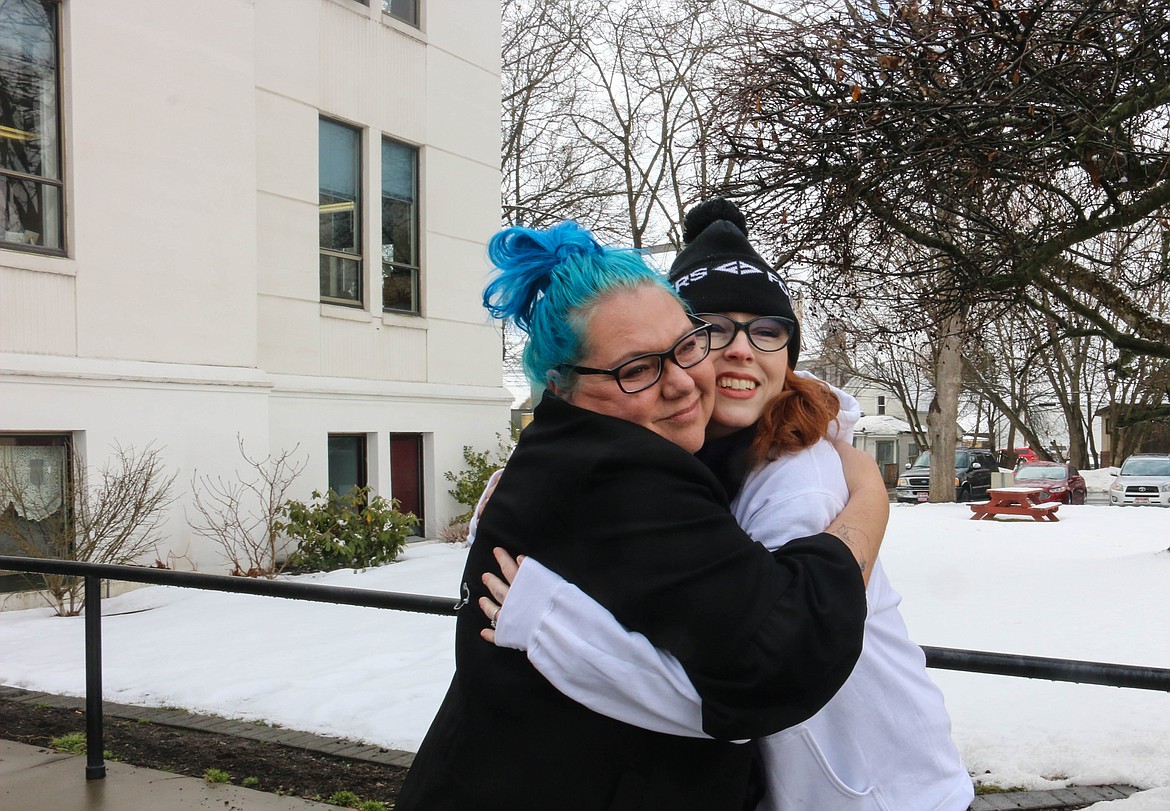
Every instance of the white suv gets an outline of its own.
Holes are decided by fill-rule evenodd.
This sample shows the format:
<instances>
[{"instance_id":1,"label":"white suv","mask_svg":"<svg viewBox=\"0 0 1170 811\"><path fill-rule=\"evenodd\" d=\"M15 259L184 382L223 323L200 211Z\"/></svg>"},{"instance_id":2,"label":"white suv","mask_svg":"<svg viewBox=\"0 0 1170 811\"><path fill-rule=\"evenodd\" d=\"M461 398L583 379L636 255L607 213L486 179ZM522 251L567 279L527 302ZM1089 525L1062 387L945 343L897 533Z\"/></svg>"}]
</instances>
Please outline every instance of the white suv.
<instances>
[{"instance_id":1,"label":"white suv","mask_svg":"<svg viewBox=\"0 0 1170 811\"><path fill-rule=\"evenodd\" d=\"M1117 506L1134 505L1149 505L1170 507L1170 454L1159 454L1146 453L1132 455L1125 460L1116 479L1112 483L1109 490L1110 503Z\"/></svg>"}]
</instances>

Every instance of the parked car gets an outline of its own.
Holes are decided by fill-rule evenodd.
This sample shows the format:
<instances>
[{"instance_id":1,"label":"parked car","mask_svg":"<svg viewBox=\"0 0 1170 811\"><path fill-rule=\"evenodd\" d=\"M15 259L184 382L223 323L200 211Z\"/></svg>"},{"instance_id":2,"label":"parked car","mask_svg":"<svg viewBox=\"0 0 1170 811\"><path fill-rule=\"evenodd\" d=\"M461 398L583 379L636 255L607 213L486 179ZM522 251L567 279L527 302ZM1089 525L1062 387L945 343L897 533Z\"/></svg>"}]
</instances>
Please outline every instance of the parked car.
<instances>
[{"instance_id":1,"label":"parked car","mask_svg":"<svg viewBox=\"0 0 1170 811\"><path fill-rule=\"evenodd\" d=\"M1013 449L1005 448L1000 449L997 462L1000 468L1015 468L1020 464L1026 462L1034 462L1039 461L1039 457L1033 449L1029 447L1018 447Z\"/></svg>"},{"instance_id":2,"label":"parked car","mask_svg":"<svg viewBox=\"0 0 1170 811\"><path fill-rule=\"evenodd\" d=\"M991 482L991 474L999 470L992 450L960 448L955 451L955 497L957 501L969 501L975 498L986 498ZM899 502L926 502L929 498L929 484L931 451L924 451L907 469L897 481L896 497Z\"/></svg>"},{"instance_id":3,"label":"parked car","mask_svg":"<svg viewBox=\"0 0 1170 811\"><path fill-rule=\"evenodd\" d=\"M1141 453L1129 456L1121 466L1119 474L1109 487L1110 504L1121 506L1132 505L1149 505L1170 507L1170 454Z\"/></svg>"},{"instance_id":4,"label":"parked car","mask_svg":"<svg viewBox=\"0 0 1170 811\"><path fill-rule=\"evenodd\" d=\"M1087 497L1087 487L1086 482L1073 465L1066 463L1036 461L1023 463L1016 471L1014 480L1016 485L1042 488L1046 492L1043 501L1056 502L1067 504L1085 504Z\"/></svg>"}]
</instances>

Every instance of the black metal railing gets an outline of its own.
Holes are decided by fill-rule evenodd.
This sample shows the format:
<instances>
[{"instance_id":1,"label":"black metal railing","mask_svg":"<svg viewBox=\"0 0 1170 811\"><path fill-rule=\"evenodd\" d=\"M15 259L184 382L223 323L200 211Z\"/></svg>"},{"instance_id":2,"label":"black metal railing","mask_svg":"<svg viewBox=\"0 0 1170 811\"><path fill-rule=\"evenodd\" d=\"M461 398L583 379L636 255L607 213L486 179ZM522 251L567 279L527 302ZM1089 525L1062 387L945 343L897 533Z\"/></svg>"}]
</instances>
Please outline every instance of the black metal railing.
<instances>
[{"instance_id":1,"label":"black metal railing","mask_svg":"<svg viewBox=\"0 0 1170 811\"><path fill-rule=\"evenodd\" d=\"M272 580L235 577L143 567L9 556L0 556L0 570L82 577L84 584L84 598L86 690L86 779L103 779L106 772L104 761L104 726L102 697L100 583L103 579L267 596L316 602L454 616L462 602L452 598L399 593Z\"/></svg>"},{"instance_id":2,"label":"black metal railing","mask_svg":"<svg viewBox=\"0 0 1170 811\"><path fill-rule=\"evenodd\" d=\"M87 780L105 777L102 699L100 583L102 579L277 597L307 601L454 616L465 601L451 598L281 581L213 575L152 568L0 555L0 570L84 577L85 613ZM1170 669L924 646L928 667L979 673L1170 692Z\"/></svg>"}]
</instances>

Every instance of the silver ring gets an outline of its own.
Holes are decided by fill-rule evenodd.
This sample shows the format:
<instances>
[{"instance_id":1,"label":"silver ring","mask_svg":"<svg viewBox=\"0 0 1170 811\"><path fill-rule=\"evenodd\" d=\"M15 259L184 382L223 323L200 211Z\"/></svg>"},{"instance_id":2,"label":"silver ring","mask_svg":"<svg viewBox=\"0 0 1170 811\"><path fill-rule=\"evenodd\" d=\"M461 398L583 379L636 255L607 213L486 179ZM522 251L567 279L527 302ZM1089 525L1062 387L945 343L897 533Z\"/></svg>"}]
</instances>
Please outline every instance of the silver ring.
<instances>
[{"instance_id":1,"label":"silver ring","mask_svg":"<svg viewBox=\"0 0 1170 811\"><path fill-rule=\"evenodd\" d=\"M494 630L497 626L497 622L501 607L497 607L490 621L491 626Z\"/></svg>"}]
</instances>

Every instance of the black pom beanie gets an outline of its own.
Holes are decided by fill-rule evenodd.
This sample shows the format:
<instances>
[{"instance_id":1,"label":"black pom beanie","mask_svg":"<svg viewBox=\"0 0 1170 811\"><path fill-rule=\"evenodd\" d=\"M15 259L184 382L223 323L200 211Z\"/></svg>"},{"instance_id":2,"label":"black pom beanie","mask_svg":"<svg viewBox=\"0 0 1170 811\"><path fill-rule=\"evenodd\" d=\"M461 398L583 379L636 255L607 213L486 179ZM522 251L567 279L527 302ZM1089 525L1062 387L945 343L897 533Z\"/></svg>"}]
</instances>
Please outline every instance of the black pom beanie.
<instances>
[{"instance_id":1,"label":"black pom beanie","mask_svg":"<svg viewBox=\"0 0 1170 811\"><path fill-rule=\"evenodd\" d=\"M799 327L787 286L777 272L759 255L748 241L746 221L734 203L721 198L713 198L691 209L684 219L684 249L678 254L671 267L668 280L695 312L740 312L786 317L796 324L788 346L789 368L795 368L800 346Z\"/></svg>"}]
</instances>

